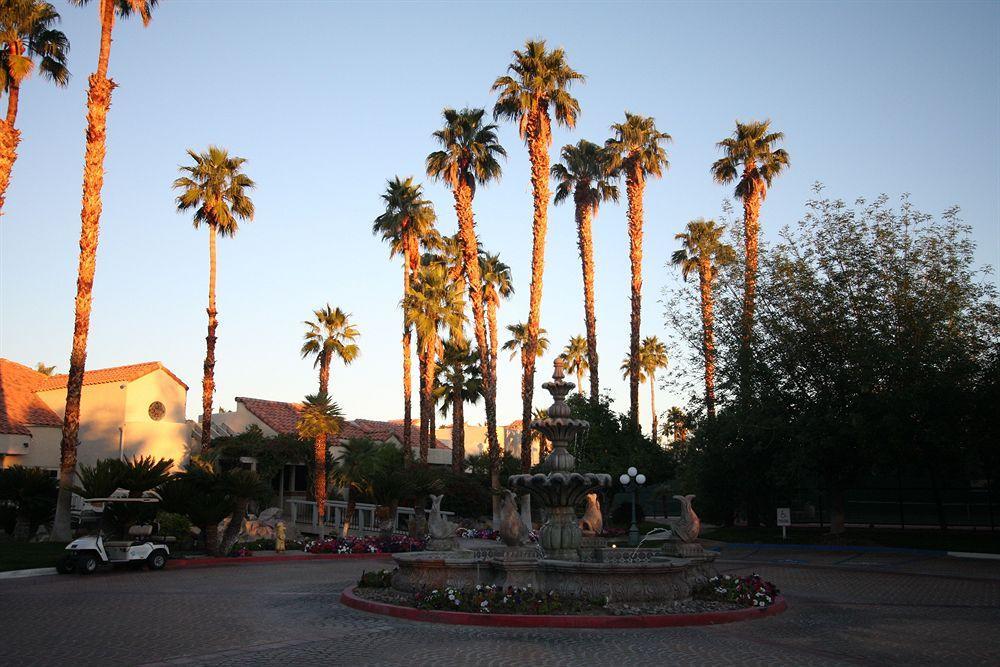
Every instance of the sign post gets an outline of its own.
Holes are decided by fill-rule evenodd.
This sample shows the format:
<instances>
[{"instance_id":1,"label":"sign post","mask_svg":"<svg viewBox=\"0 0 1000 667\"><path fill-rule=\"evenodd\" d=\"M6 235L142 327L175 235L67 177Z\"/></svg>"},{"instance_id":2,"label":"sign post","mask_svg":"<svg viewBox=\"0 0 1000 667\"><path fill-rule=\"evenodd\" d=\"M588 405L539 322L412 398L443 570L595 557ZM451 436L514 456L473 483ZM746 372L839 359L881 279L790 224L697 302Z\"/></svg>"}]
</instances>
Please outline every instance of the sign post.
<instances>
[{"instance_id":1,"label":"sign post","mask_svg":"<svg viewBox=\"0 0 1000 667\"><path fill-rule=\"evenodd\" d=\"M791 521L790 508L786 507L779 507L777 510L776 522L778 526L781 526L782 530L782 539L787 540L787 535L786 531L787 527L791 525Z\"/></svg>"}]
</instances>

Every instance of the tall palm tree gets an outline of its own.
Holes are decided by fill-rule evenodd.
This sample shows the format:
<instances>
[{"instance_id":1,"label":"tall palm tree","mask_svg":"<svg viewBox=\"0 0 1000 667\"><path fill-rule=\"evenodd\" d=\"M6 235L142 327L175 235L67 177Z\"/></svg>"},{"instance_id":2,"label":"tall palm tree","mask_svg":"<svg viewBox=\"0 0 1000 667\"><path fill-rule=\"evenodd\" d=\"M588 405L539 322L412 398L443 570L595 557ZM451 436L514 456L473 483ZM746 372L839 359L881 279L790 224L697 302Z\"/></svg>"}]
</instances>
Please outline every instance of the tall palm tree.
<instances>
[{"instance_id":1,"label":"tall palm tree","mask_svg":"<svg viewBox=\"0 0 1000 667\"><path fill-rule=\"evenodd\" d=\"M720 184L729 184L736 181L734 196L742 200L744 211L745 273L741 339L741 366L746 369L753 327L758 260L759 222L760 209L774 178L789 166L789 156L785 150L774 146L784 139L783 133L770 131L770 120L743 123L737 121L733 135L719 142L718 147L726 154L712 165L711 171L715 181Z\"/></svg>"},{"instance_id":2,"label":"tall palm tree","mask_svg":"<svg viewBox=\"0 0 1000 667\"><path fill-rule=\"evenodd\" d=\"M314 311L314 320L304 322L307 328L304 338L304 342L300 350L302 357L315 356L314 366L319 368L319 395L329 395L329 381L331 364L334 355L346 365L352 364L361 351L356 342L360 337L360 332L350 320L350 315L338 307L333 309L328 303L323 307ZM327 434L322 432L317 434L314 446L315 451L327 451Z\"/></svg>"},{"instance_id":3,"label":"tall palm tree","mask_svg":"<svg viewBox=\"0 0 1000 667\"><path fill-rule=\"evenodd\" d=\"M314 495L317 506L321 539L325 533L325 518L328 482L327 477L327 460L328 448L326 444L329 437L335 436L341 431L343 424L343 416L338 404L331 402L326 392L313 395L307 395L301 407L295 429L301 439L314 441Z\"/></svg>"},{"instance_id":4,"label":"tall palm tree","mask_svg":"<svg viewBox=\"0 0 1000 667\"><path fill-rule=\"evenodd\" d=\"M176 199L178 212L194 209L193 225L197 229L203 224L208 226L209 240L208 332L206 338L206 355L203 368L202 424L201 445L203 452L210 446L214 381L216 334L218 324L216 302L216 236L233 237L238 231L240 221L252 221L254 214L254 205L247 192L256 186L242 171L246 159L229 155L227 150L211 145L207 151L198 154L190 148L187 152L195 164L180 167L181 172L187 174L176 179L172 186L182 192Z\"/></svg>"},{"instance_id":5,"label":"tall palm tree","mask_svg":"<svg viewBox=\"0 0 1000 667\"><path fill-rule=\"evenodd\" d=\"M446 269L439 265L421 266L404 301L404 311L418 336L418 353L423 359L425 376L421 388L423 393L420 419L421 423L419 453L421 464L427 464L430 439L433 435L427 427L431 420L431 412L434 408L433 397L434 378L437 370L436 358L440 342L440 333L445 329L454 331L460 329L464 320L464 302L462 285L449 279Z\"/></svg>"},{"instance_id":6,"label":"tall palm tree","mask_svg":"<svg viewBox=\"0 0 1000 667\"><path fill-rule=\"evenodd\" d=\"M442 399L440 414L446 418L450 411L452 418L452 470L457 473L463 471L465 458L464 417L464 406L466 402L476 404L483 390L478 352L469 348L468 342L460 338L452 338L445 342L443 348L442 361L436 381L436 393Z\"/></svg>"},{"instance_id":7,"label":"tall palm tree","mask_svg":"<svg viewBox=\"0 0 1000 667\"><path fill-rule=\"evenodd\" d=\"M556 123L574 129L580 110L579 102L568 92L574 81L582 81L585 77L568 66L563 48L547 50L545 40L528 40L523 50L513 50L513 62L507 67L508 73L497 78L491 88L499 94L493 111L494 117L518 122L520 136L527 144L531 166L531 180L533 192L533 222L532 271L529 300L527 354L523 355L522 402L522 419L525 424L530 422L539 332L548 202L549 198L550 159L548 151L551 144L551 113L555 113ZM521 433L522 470L527 473L530 468L530 435L526 427Z\"/></svg>"},{"instance_id":8,"label":"tall palm tree","mask_svg":"<svg viewBox=\"0 0 1000 667\"><path fill-rule=\"evenodd\" d=\"M97 69L89 78L87 124L77 288L74 306L74 330L68 374L66 401L60 448L60 488L52 535L53 540L68 541L70 537L70 515L73 480L76 468L81 396L85 368L102 201L101 194L104 176L104 159L106 151L106 124L114 83L107 77L113 27L116 16L124 19L138 13L145 26L150 22L152 8L158 0L101 0L99 15L101 30ZM71 0L76 4L85 5L89 0Z\"/></svg>"},{"instance_id":9,"label":"tall palm tree","mask_svg":"<svg viewBox=\"0 0 1000 667\"><path fill-rule=\"evenodd\" d=\"M587 365L590 371L590 400L596 403L599 395L599 380L595 304L592 220L597 214L601 203L608 200L617 201L619 197L618 187L612 181L617 178L614 156L606 149L586 140L582 140L575 145L566 145L562 150L562 161L551 168L552 177L557 181L554 203L559 204L573 195L578 236L578 247L582 265L585 316ZM577 387L582 394L583 388Z\"/></svg>"},{"instance_id":10,"label":"tall palm tree","mask_svg":"<svg viewBox=\"0 0 1000 667\"><path fill-rule=\"evenodd\" d=\"M436 217L432 203L424 198L420 185L415 183L411 176L404 180L397 176L387 183L386 191L382 196L386 210L374 220L372 231L390 244L390 257L398 255L403 256L403 297L408 293L413 273L418 268L421 247L427 247L429 241L438 235L434 227ZM403 362L404 422L403 446L406 453L411 452L412 415L411 410L411 330L404 315L402 346Z\"/></svg>"},{"instance_id":11,"label":"tall palm tree","mask_svg":"<svg viewBox=\"0 0 1000 667\"><path fill-rule=\"evenodd\" d=\"M582 386L582 377L583 373L589 371L593 373L593 368L589 366L588 344L587 339L583 336L573 336L564 349L562 356L565 361L567 371L577 374L577 386L578 392L582 395L583 391Z\"/></svg>"},{"instance_id":12,"label":"tall palm tree","mask_svg":"<svg viewBox=\"0 0 1000 667\"><path fill-rule=\"evenodd\" d=\"M664 435L669 436L676 447L678 445L682 446L686 443L688 427L688 417L681 407L673 406L667 411L667 421L664 425L663 429Z\"/></svg>"},{"instance_id":13,"label":"tall palm tree","mask_svg":"<svg viewBox=\"0 0 1000 667\"><path fill-rule=\"evenodd\" d=\"M511 337L502 346L502 350L510 352L510 360L512 360L519 354L524 355L528 349L529 338L528 327L523 323L515 323L506 326L506 328ZM537 344L535 350L536 357L539 358L544 355L549 346L549 340L545 329L541 328L538 332Z\"/></svg>"},{"instance_id":14,"label":"tall palm tree","mask_svg":"<svg viewBox=\"0 0 1000 667\"><path fill-rule=\"evenodd\" d=\"M704 363L705 400L707 413L710 418L715 416L715 369L716 357L714 335L714 309L713 284L718 274L719 268L736 260L733 248L721 240L725 228L714 221L700 218L687 223L686 231L675 235L682 243L682 247L672 254L671 263L679 267L685 280L691 273L696 271L699 278L702 324L702 352Z\"/></svg>"},{"instance_id":15,"label":"tall palm tree","mask_svg":"<svg viewBox=\"0 0 1000 667\"><path fill-rule=\"evenodd\" d=\"M643 338L639 349L640 371L640 381L644 383L648 381L650 385L650 394L652 418L652 433L654 441L658 441L658 417L655 406L655 374L657 370L667 367L668 361L666 346L655 336ZM627 354L623 360L620 368L624 378L629 378L631 371L632 354Z\"/></svg>"},{"instance_id":16,"label":"tall palm tree","mask_svg":"<svg viewBox=\"0 0 1000 667\"><path fill-rule=\"evenodd\" d=\"M3 207L21 133L15 128L21 84L35 70L61 87L68 83L69 71L66 66L69 43L64 33L54 28L61 18L59 14L51 4L42 0L6 0L0 7L0 89L8 93L7 115L0 122L0 214Z\"/></svg>"},{"instance_id":17,"label":"tall palm tree","mask_svg":"<svg viewBox=\"0 0 1000 667\"><path fill-rule=\"evenodd\" d=\"M336 457L332 482L347 490L347 504L342 524L342 537L348 536L356 505L358 493L367 493L370 489L370 483L372 472L376 463L376 444L371 440L359 438L352 438L341 444L342 452Z\"/></svg>"},{"instance_id":18,"label":"tall palm tree","mask_svg":"<svg viewBox=\"0 0 1000 667\"><path fill-rule=\"evenodd\" d=\"M433 135L442 148L427 155L426 168L428 176L443 181L453 191L464 265L464 272L473 312L474 335L479 353L484 392L489 450L494 470L491 483L495 490L499 490L499 464L500 448L497 434L495 377L491 371L489 342L487 338L484 305L483 281L479 263L479 244L476 233L472 203L477 187L499 179L502 173L499 158L506 157L506 152L499 142L496 125L483 122L484 109L467 109L458 110L447 108L442 111L444 126Z\"/></svg>"},{"instance_id":19,"label":"tall palm tree","mask_svg":"<svg viewBox=\"0 0 1000 667\"><path fill-rule=\"evenodd\" d=\"M508 299L514 294L514 287L510 267L501 260L499 254L493 254L486 252L480 252L480 263L483 282L484 300L486 307L486 317L489 333L489 361L491 377L496 377L498 341L498 328L497 313L501 299Z\"/></svg>"},{"instance_id":20,"label":"tall palm tree","mask_svg":"<svg viewBox=\"0 0 1000 667\"><path fill-rule=\"evenodd\" d=\"M664 144L671 140L671 136L657 129L654 118L625 112L625 122L613 124L611 129L615 136L606 142L606 146L614 153L617 165L625 173L628 201L628 212L629 252L631 268L631 313L629 381L630 391L630 420L638 430L638 388L640 380L639 348L640 342L642 282L642 250L644 215L643 200L647 176L660 178L669 165Z\"/></svg>"}]
</instances>

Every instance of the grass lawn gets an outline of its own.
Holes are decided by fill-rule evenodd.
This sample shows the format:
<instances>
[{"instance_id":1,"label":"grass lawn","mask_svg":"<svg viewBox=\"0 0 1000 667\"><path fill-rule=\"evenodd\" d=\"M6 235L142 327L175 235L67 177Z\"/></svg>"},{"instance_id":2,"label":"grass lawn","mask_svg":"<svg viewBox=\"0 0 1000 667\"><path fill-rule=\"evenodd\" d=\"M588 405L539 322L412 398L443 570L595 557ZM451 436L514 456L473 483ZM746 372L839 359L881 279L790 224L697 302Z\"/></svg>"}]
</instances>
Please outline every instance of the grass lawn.
<instances>
[{"instance_id":1,"label":"grass lawn","mask_svg":"<svg viewBox=\"0 0 1000 667\"><path fill-rule=\"evenodd\" d=\"M787 544L812 544L838 546L871 546L988 553L1000 553L1000 531L930 530L916 530L849 528L843 535L831 536L825 529L813 528L788 528ZM700 536L706 539L727 542L782 544L781 528L760 528L718 527L705 529Z\"/></svg>"},{"instance_id":2,"label":"grass lawn","mask_svg":"<svg viewBox=\"0 0 1000 667\"><path fill-rule=\"evenodd\" d=\"M66 543L25 543L6 541L0 541L0 571L4 571L48 567L54 567L59 557L65 548Z\"/></svg>"}]
</instances>

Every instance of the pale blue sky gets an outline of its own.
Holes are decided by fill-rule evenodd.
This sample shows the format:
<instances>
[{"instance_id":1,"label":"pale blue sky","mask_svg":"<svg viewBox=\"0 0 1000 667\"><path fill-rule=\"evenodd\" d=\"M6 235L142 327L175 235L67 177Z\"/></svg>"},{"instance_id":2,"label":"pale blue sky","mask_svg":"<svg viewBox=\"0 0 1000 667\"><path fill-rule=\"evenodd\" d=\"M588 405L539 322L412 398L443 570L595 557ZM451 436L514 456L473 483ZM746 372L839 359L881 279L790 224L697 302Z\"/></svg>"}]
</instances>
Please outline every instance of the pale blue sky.
<instances>
[{"instance_id":1,"label":"pale blue sky","mask_svg":"<svg viewBox=\"0 0 1000 667\"><path fill-rule=\"evenodd\" d=\"M132 21L117 28L109 67L118 87L110 116L106 182L88 368L160 359L190 384L189 417L198 413L206 317L207 237L175 211L170 184L187 149L219 144L248 159L246 170L258 183L256 220L220 244L217 403L231 409L236 395L295 401L316 389L314 370L298 356L303 319L326 300L351 312L363 333L361 358L350 368L333 368L332 392L351 417L401 417L399 339L400 266L370 232L386 177L421 173L442 106L492 106L489 86L527 37L542 37L566 48L570 64L588 77L575 91L584 109L576 131L556 130L553 150L581 138L602 141L626 109L651 116L674 137L669 174L647 186L643 335L664 334L659 292L673 272L664 266L678 232L689 218L717 215L728 190L712 183L707 170L735 119L769 118L784 133L793 168L776 182L762 212L766 237L799 217L813 181L826 182L828 195L848 198L910 192L916 206L933 213L959 203L974 231L980 262L996 266L1000 257L1000 5L993 3L488 3L373 3L165 0L147 29ZM66 90L32 79L23 88L19 126L24 134L0 230L0 355L30 364L42 359L65 372L68 365L78 245L86 81L95 66L98 31L96 4L82 9L54 0L72 44L72 81ZM531 215L527 154L513 126L504 125L500 135L510 154L501 183L480 191L474 203L482 242L512 265L518 294L501 308L501 324L526 319ZM617 370L628 340L628 269L624 206L607 205L596 222L598 321L603 383L627 409L627 390ZM572 211L564 206L551 208L542 321L557 349L583 329L581 288ZM518 366L504 362L499 372L499 417L504 423L519 416ZM445 232L456 227L450 193L434 184L427 186ZM676 397L664 389L657 404L665 410ZM551 353L540 366L547 376Z\"/></svg>"}]
</instances>

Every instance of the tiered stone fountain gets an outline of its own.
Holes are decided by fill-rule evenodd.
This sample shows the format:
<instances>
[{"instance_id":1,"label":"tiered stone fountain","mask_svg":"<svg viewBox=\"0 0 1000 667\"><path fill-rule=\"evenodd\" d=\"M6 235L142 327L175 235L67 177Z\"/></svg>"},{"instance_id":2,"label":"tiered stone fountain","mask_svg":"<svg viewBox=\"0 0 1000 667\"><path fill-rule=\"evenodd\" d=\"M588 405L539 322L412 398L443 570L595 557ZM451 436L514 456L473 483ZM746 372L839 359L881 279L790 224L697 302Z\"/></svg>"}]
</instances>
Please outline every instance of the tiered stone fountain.
<instances>
[{"instance_id":1,"label":"tiered stone fountain","mask_svg":"<svg viewBox=\"0 0 1000 667\"><path fill-rule=\"evenodd\" d=\"M562 360L557 358L553 380L542 385L555 398L546 419L533 421L530 426L552 442L553 450L541 466L544 472L510 476L509 486L516 491L529 493L538 501L548 519L539 530L539 545L483 546L468 544L457 550L407 553L393 555L397 566L392 582L393 588L405 592L444 587L466 588L481 584L531 586L564 594L593 597L606 596L618 602L650 602L686 599L694 586L714 575L713 561L716 555L698 548L684 553L689 557L678 557L676 550L617 548L607 548L601 540L589 538L584 543L576 515L576 508L588 494L612 486L612 478L608 474L575 472L575 459L566 448L576 435L590 427L588 422L571 418L571 411L564 398L576 385L564 379Z\"/></svg>"}]
</instances>

